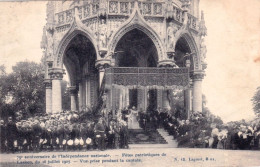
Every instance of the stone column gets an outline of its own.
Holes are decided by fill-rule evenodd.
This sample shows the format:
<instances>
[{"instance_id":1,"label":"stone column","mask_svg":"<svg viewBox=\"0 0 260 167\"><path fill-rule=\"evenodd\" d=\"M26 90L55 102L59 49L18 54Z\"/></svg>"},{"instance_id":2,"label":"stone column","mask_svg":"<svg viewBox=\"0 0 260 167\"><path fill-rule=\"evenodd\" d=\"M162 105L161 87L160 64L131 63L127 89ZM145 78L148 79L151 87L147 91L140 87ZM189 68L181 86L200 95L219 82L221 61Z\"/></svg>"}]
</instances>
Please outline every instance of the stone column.
<instances>
[{"instance_id":1,"label":"stone column","mask_svg":"<svg viewBox=\"0 0 260 167\"><path fill-rule=\"evenodd\" d=\"M52 81L49 79L47 79L43 82L45 83L46 93L46 113L51 113L52 111Z\"/></svg>"},{"instance_id":2,"label":"stone column","mask_svg":"<svg viewBox=\"0 0 260 167\"><path fill-rule=\"evenodd\" d=\"M63 77L64 71L63 69L59 68L53 68L50 70L50 74L52 81L52 111L53 113L57 113L62 111L62 103L61 86L61 81Z\"/></svg>"},{"instance_id":3,"label":"stone column","mask_svg":"<svg viewBox=\"0 0 260 167\"><path fill-rule=\"evenodd\" d=\"M85 93L86 95L85 100L86 106L90 107L91 105L91 95L90 91L91 93L90 88L90 83L91 85L90 81L91 77L90 79L90 75L87 75L86 79L84 80L86 80L85 83L85 88L86 86Z\"/></svg>"},{"instance_id":4,"label":"stone column","mask_svg":"<svg viewBox=\"0 0 260 167\"><path fill-rule=\"evenodd\" d=\"M69 86L71 101L71 111L76 111L77 110L76 106L77 100L76 101L77 97L77 95L76 97L77 93L76 86L71 86L70 88Z\"/></svg>"},{"instance_id":5,"label":"stone column","mask_svg":"<svg viewBox=\"0 0 260 167\"><path fill-rule=\"evenodd\" d=\"M193 111L202 112L202 80L204 76L204 74L202 73L197 73L199 74L194 74L192 75L193 83L193 99L192 101Z\"/></svg>"},{"instance_id":6,"label":"stone column","mask_svg":"<svg viewBox=\"0 0 260 167\"><path fill-rule=\"evenodd\" d=\"M83 104L83 92L82 81L79 82L79 86L78 99L78 104L79 102L78 106L79 104L79 110L82 110Z\"/></svg>"},{"instance_id":7,"label":"stone column","mask_svg":"<svg viewBox=\"0 0 260 167\"><path fill-rule=\"evenodd\" d=\"M162 109L162 94L163 90L161 89L157 89L157 108L160 109L158 108Z\"/></svg>"},{"instance_id":8,"label":"stone column","mask_svg":"<svg viewBox=\"0 0 260 167\"><path fill-rule=\"evenodd\" d=\"M84 77L82 80L82 105L85 109L86 105L86 92L87 94L86 90L87 92L86 87L86 80Z\"/></svg>"},{"instance_id":9,"label":"stone column","mask_svg":"<svg viewBox=\"0 0 260 167\"><path fill-rule=\"evenodd\" d=\"M97 60L95 65L96 67L99 71L99 86L101 86L104 76L105 70L106 68L110 67L111 63L111 60L109 59L99 59L101 60Z\"/></svg>"},{"instance_id":10,"label":"stone column","mask_svg":"<svg viewBox=\"0 0 260 167\"><path fill-rule=\"evenodd\" d=\"M126 86L125 91L125 107L129 106L129 90Z\"/></svg>"},{"instance_id":11,"label":"stone column","mask_svg":"<svg viewBox=\"0 0 260 167\"><path fill-rule=\"evenodd\" d=\"M191 78L190 81L190 87L189 90L188 88L190 97L189 101L190 99L189 103L190 101L190 106L189 111L191 111L193 110L192 106L193 96L193 83ZM189 118L191 114L191 112L190 112L188 116Z\"/></svg>"},{"instance_id":12,"label":"stone column","mask_svg":"<svg viewBox=\"0 0 260 167\"><path fill-rule=\"evenodd\" d=\"M158 105L157 103L158 108L161 107L159 108L163 108L170 109L171 108L169 98L168 100L167 94L167 90L158 90L157 93L157 101ZM164 60L158 62L158 66L162 68L173 68L177 67L175 63L174 58L175 54L174 51L169 51L168 50L167 55L168 58Z\"/></svg>"},{"instance_id":13,"label":"stone column","mask_svg":"<svg viewBox=\"0 0 260 167\"><path fill-rule=\"evenodd\" d=\"M168 92L167 91L169 90L163 90L162 95L162 105L164 109L168 109L168 111L171 107L170 106L170 102L168 98Z\"/></svg>"},{"instance_id":14,"label":"stone column","mask_svg":"<svg viewBox=\"0 0 260 167\"><path fill-rule=\"evenodd\" d=\"M189 88L186 90L184 90L184 104L186 112L187 118L189 118L190 112L190 89Z\"/></svg>"}]
</instances>

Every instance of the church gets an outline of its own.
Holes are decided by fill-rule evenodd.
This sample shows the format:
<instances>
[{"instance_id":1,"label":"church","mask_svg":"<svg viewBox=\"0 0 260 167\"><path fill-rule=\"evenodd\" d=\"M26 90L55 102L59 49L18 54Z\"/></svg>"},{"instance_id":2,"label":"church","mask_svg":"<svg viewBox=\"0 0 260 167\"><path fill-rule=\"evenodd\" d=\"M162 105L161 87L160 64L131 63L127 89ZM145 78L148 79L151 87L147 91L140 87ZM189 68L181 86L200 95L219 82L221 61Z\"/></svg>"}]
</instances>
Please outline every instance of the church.
<instances>
[{"instance_id":1,"label":"church","mask_svg":"<svg viewBox=\"0 0 260 167\"><path fill-rule=\"evenodd\" d=\"M128 107L145 111L150 108L171 109L173 105L172 98L175 92L182 92L184 108L181 112L185 112L188 118L191 111L202 112L202 83L207 65L205 61L206 53L206 47L204 41L207 31L205 26L204 15L199 8L199 0L86 0L82 1L48 1L47 6L47 22L44 28L41 46L44 51L46 98L46 113L56 113L62 111L61 81L66 69L69 80L69 85L71 105L71 110L76 111L88 106L96 106L105 107L110 110L118 110Z\"/></svg>"}]
</instances>

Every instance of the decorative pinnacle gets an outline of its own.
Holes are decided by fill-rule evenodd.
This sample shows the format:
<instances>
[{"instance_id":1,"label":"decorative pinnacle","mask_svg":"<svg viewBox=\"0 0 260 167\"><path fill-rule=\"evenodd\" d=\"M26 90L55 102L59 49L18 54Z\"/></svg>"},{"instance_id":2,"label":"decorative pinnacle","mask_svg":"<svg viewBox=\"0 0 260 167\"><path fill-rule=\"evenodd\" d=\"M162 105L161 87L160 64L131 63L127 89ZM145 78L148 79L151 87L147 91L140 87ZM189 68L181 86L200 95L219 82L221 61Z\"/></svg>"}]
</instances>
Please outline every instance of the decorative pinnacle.
<instances>
[{"instance_id":1,"label":"decorative pinnacle","mask_svg":"<svg viewBox=\"0 0 260 167\"><path fill-rule=\"evenodd\" d=\"M204 14L203 10L202 12L201 10L201 20L199 26L200 35L202 36L206 36L207 34L207 29L205 25Z\"/></svg>"}]
</instances>

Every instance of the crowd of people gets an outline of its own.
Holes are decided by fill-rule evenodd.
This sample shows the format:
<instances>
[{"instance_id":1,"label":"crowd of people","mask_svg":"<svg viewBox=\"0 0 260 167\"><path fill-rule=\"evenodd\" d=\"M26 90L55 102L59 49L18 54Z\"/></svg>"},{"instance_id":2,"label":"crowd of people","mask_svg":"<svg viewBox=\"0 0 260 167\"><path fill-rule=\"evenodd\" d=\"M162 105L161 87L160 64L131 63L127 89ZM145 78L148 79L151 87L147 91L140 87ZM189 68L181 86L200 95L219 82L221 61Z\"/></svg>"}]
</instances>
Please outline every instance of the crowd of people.
<instances>
[{"instance_id":1,"label":"crowd of people","mask_svg":"<svg viewBox=\"0 0 260 167\"><path fill-rule=\"evenodd\" d=\"M113 118L106 120L101 117L96 120L86 119L82 119L82 115L78 112L67 111L65 112L50 114L45 114L40 116L36 116L25 119L19 119L10 117L5 121L1 119L1 141L0 145L1 152L19 152L36 151L34 152L44 151L61 150L59 151L88 150L97 149L101 150L117 148L128 148L128 135L127 122Z\"/></svg>"},{"instance_id":2,"label":"crowd of people","mask_svg":"<svg viewBox=\"0 0 260 167\"><path fill-rule=\"evenodd\" d=\"M178 147L208 148L227 149L259 149L260 129L260 125L259 121L251 124L244 122L232 122L228 124L224 124L215 117L209 116L204 113L198 112L192 112L189 119L181 120L176 113L163 109L158 109L143 111L142 109L138 111L134 108L127 108L113 112L104 112L97 118L93 118L90 112L83 111L79 112L75 111L64 111L60 113L38 115L24 119L18 113L16 117L10 117L6 120L0 120L1 132L0 148L1 152L5 152L50 151L55 150L59 151L90 150L97 149L101 150L110 149L129 148L128 144L129 138L128 129L130 124L130 120L136 119L138 126L146 131L151 129L164 128L178 143Z\"/></svg>"},{"instance_id":3,"label":"crowd of people","mask_svg":"<svg viewBox=\"0 0 260 167\"><path fill-rule=\"evenodd\" d=\"M202 113L193 112L189 120L180 120L178 117L177 119L166 112L165 112L163 120L164 120L163 126L168 132L171 135L177 140L179 147L190 147L205 148L228 149L239 149L243 150L248 149L246 150L252 149L256 150L260 149L259 144L260 140L260 122L251 124L244 122L232 122L228 124L218 123L214 122L215 118L209 117Z\"/></svg>"}]
</instances>

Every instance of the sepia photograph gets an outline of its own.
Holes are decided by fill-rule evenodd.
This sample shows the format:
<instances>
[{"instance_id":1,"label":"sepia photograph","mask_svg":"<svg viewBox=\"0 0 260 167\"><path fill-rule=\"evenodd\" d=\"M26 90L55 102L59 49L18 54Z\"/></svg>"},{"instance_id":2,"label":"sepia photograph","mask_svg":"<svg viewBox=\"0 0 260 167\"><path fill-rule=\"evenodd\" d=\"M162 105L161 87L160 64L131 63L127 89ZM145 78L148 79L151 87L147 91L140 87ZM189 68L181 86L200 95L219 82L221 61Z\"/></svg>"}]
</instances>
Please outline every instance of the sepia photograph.
<instances>
[{"instance_id":1,"label":"sepia photograph","mask_svg":"<svg viewBox=\"0 0 260 167\"><path fill-rule=\"evenodd\" d=\"M215 167L260 166L260 0L80 0L1 0L0 5L0 128L0 167L19 167L100 166L104 167L108 166L173 167L177 166L186 167Z\"/></svg>"}]
</instances>

